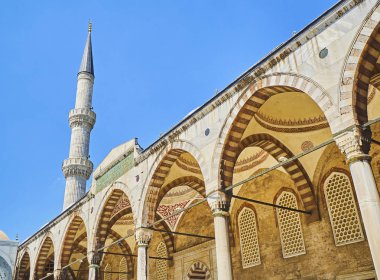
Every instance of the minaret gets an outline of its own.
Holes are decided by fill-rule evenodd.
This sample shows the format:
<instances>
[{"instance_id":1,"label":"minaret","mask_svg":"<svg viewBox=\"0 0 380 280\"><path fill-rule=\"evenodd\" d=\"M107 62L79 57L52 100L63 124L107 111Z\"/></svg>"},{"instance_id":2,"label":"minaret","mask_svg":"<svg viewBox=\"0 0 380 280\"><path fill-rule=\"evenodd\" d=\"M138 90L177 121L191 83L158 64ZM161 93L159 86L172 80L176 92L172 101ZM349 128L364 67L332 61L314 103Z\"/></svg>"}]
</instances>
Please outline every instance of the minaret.
<instances>
[{"instance_id":1,"label":"minaret","mask_svg":"<svg viewBox=\"0 0 380 280\"><path fill-rule=\"evenodd\" d=\"M88 35L87 40L82 60L77 78L77 87L75 107L69 113L69 123L71 130L71 140L70 145L69 158L63 161L62 168L63 173L66 179L66 184L63 211L76 202L85 195L86 189L86 182L89 178L93 169L93 164L89 159L89 148L90 134L96 120L96 115L92 110L92 101L94 78L94 73L91 38L92 25L89 22Z\"/></svg>"}]
</instances>

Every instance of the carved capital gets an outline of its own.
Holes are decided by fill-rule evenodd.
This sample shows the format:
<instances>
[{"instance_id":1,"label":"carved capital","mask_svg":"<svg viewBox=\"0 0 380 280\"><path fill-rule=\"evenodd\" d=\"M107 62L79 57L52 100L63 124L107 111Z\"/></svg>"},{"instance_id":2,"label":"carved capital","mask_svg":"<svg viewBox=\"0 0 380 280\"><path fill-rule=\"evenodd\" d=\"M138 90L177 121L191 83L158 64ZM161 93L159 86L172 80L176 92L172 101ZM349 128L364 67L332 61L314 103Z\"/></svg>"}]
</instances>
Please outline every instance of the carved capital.
<instances>
[{"instance_id":1,"label":"carved capital","mask_svg":"<svg viewBox=\"0 0 380 280\"><path fill-rule=\"evenodd\" d=\"M135 237L137 244L138 247L142 246L146 247L148 246L150 241L152 237L152 230L144 228L138 228L135 233Z\"/></svg>"},{"instance_id":2,"label":"carved capital","mask_svg":"<svg viewBox=\"0 0 380 280\"><path fill-rule=\"evenodd\" d=\"M88 253L89 268L90 267L94 267L98 268L100 264L102 255L101 252L97 251L101 248L101 244L98 237L96 237L96 239L95 250L92 251Z\"/></svg>"},{"instance_id":3,"label":"carved capital","mask_svg":"<svg viewBox=\"0 0 380 280\"><path fill-rule=\"evenodd\" d=\"M215 216L229 216L230 200L230 198L224 193L220 191L216 192L216 193L209 196L209 203L214 217Z\"/></svg>"},{"instance_id":4,"label":"carved capital","mask_svg":"<svg viewBox=\"0 0 380 280\"><path fill-rule=\"evenodd\" d=\"M368 154L370 148L371 138L371 131L368 129L364 130L357 126L349 131L343 133L335 137L335 140L337 145L341 151L345 156L348 163L351 163L360 160L369 160L370 158Z\"/></svg>"},{"instance_id":5,"label":"carved capital","mask_svg":"<svg viewBox=\"0 0 380 280\"><path fill-rule=\"evenodd\" d=\"M81 176L85 178L88 180L92 172L93 168L93 164L90 160L83 158L71 158L64 160L64 161L62 165L62 170L65 177L66 178L70 176Z\"/></svg>"}]
</instances>

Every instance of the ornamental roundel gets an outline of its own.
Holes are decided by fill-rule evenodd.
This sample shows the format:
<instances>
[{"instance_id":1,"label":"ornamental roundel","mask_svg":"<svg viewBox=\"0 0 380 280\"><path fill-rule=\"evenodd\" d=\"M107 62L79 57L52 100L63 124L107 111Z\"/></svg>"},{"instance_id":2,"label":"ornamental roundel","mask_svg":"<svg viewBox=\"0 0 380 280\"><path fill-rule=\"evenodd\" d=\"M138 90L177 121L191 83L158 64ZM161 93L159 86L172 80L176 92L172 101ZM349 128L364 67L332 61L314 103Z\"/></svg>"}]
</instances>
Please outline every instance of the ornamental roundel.
<instances>
[{"instance_id":1,"label":"ornamental roundel","mask_svg":"<svg viewBox=\"0 0 380 280\"><path fill-rule=\"evenodd\" d=\"M314 144L310 141L306 140L308 141L304 141L301 145L302 152L303 151L305 151L313 148L314 146Z\"/></svg>"}]
</instances>

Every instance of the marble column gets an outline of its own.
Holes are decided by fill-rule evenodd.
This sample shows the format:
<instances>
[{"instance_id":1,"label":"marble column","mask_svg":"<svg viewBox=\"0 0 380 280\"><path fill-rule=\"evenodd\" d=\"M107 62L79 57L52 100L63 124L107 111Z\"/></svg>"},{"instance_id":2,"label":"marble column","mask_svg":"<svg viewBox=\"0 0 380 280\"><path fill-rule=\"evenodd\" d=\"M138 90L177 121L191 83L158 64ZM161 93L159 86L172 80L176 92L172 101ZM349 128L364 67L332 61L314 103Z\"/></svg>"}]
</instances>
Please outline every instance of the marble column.
<instances>
[{"instance_id":1,"label":"marble column","mask_svg":"<svg viewBox=\"0 0 380 280\"><path fill-rule=\"evenodd\" d=\"M148 280L149 278L149 266L148 259L149 261L148 250L149 242L150 242L152 235L152 231L148 229L141 228L136 231L135 235L137 246L138 257L137 258L137 280Z\"/></svg>"},{"instance_id":2,"label":"marble column","mask_svg":"<svg viewBox=\"0 0 380 280\"><path fill-rule=\"evenodd\" d=\"M98 252L97 249L100 248L100 243L97 241L96 249L95 250L90 252L88 256L89 264L89 268L88 279L91 280L100 280L100 267L101 257L101 253Z\"/></svg>"},{"instance_id":3,"label":"marble column","mask_svg":"<svg viewBox=\"0 0 380 280\"><path fill-rule=\"evenodd\" d=\"M371 253L376 272L377 278L380 279L380 200L374 177L370 163L371 158L368 154L371 140L371 134L370 130L363 130L359 127L355 127L355 128L340 135L335 138L337 145L345 156L349 166L352 177L357 198Z\"/></svg>"},{"instance_id":4,"label":"marble column","mask_svg":"<svg viewBox=\"0 0 380 280\"><path fill-rule=\"evenodd\" d=\"M219 192L214 194L209 197L209 201L214 219L215 238L217 269L218 280L232 280L232 270L231 253L229 235L229 212L230 200L223 192Z\"/></svg>"}]
</instances>

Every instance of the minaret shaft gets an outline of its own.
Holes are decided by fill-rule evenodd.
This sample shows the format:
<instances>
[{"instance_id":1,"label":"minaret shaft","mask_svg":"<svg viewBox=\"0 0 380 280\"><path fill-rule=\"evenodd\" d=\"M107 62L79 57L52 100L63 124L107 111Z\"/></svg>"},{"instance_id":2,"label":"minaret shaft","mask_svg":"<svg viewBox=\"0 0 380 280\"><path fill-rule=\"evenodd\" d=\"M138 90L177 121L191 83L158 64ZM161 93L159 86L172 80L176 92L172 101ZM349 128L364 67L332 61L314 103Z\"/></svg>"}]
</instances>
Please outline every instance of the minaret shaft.
<instances>
[{"instance_id":1,"label":"minaret shaft","mask_svg":"<svg viewBox=\"0 0 380 280\"><path fill-rule=\"evenodd\" d=\"M63 161L62 169L66 179L66 185L63 210L66 209L85 195L86 189L86 182L89 178L93 169L93 165L89 159L89 154L90 134L96 120L96 116L92 109L92 101L94 77L92 55L91 35L90 28L78 76L75 108L69 112L69 122L71 129L71 136L69 158Z\"/></svg>"}]
</instances>

